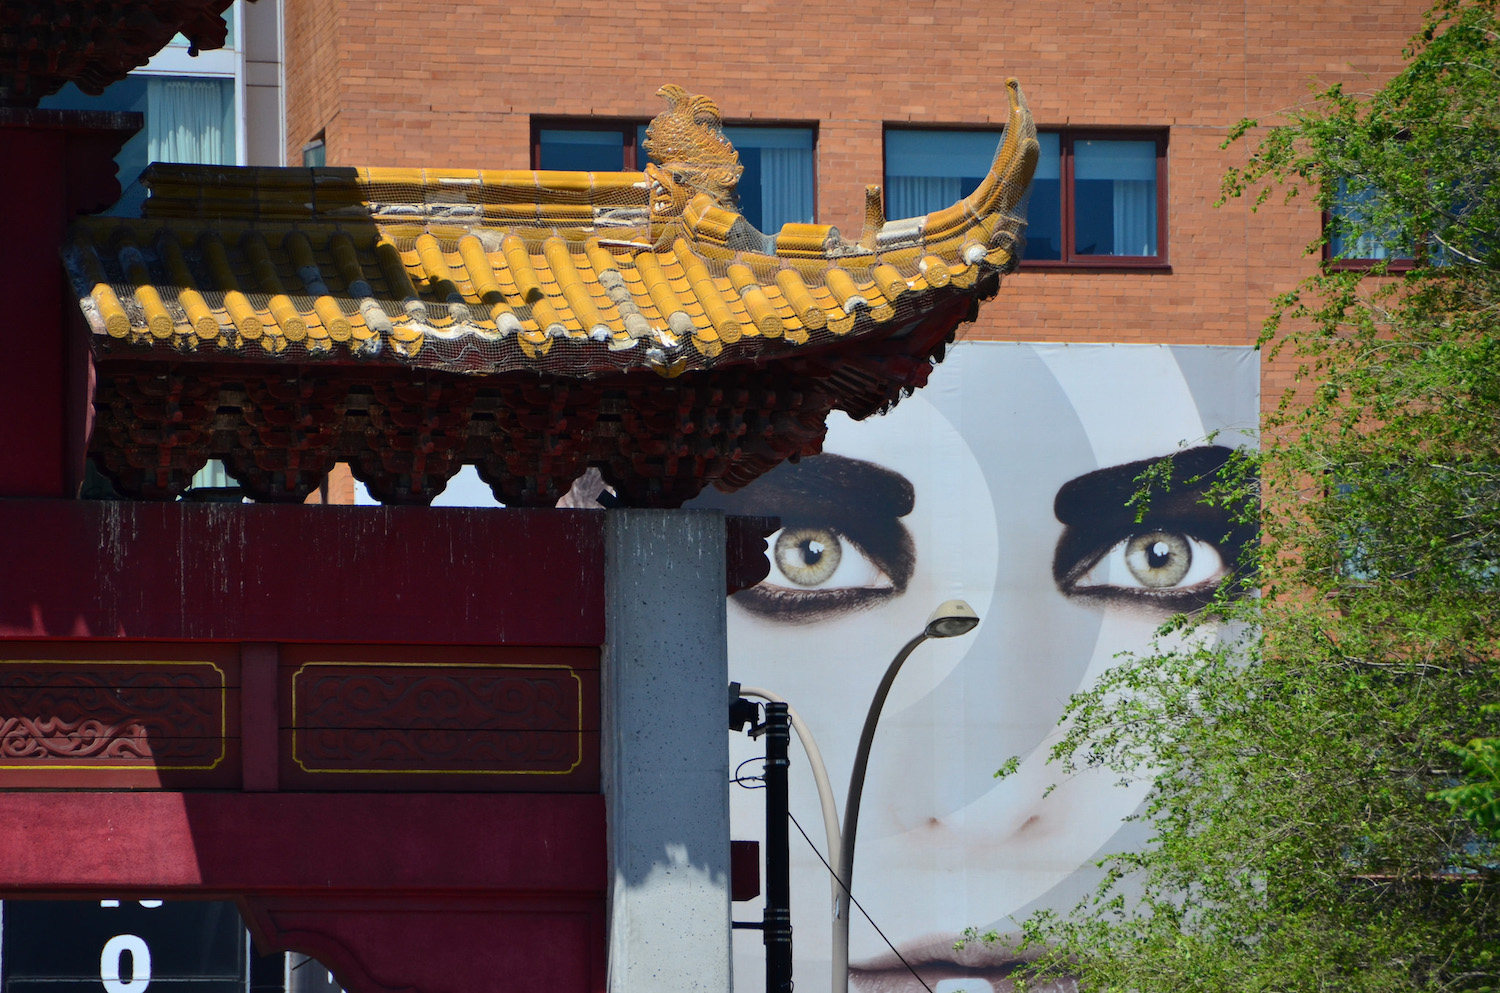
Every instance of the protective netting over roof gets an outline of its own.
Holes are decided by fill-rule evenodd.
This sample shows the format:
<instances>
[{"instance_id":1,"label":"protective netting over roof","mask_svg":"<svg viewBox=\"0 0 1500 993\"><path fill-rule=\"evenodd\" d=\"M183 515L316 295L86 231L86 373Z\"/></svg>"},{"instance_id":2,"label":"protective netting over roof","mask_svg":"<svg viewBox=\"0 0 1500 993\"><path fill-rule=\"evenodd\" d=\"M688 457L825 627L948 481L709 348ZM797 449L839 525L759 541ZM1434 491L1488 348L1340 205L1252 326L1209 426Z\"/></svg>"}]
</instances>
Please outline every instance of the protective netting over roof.
<instances>
[{"instance_id":1,"label":"protective netting over roof","mask_svg":"<svg viewBox=\"0 0 1500 993\"><path fill-rule=\"evenodd\" d=\"M76 225L64 259L102 354L140 356L164 352L183 359L399 364L475 375L525 369L582 379L648 368L664 375L837 348L840 341L891 338L964 299L987 295L1020 258L1025 196L1038 154L1034 125L1013 80L1009 121L990 173L971 197L925 217L885 221L878 187L870 188L864 230L854 239L825 224L788 224L775 234L758 232L732 205L739 167L711 101L664 86L671 108L652 122L647 145L660 162L630 173L369 169L281 169L156 165L146 175L151 191L142 219L92 218Z\"/></svg>"},{"instance_id":2,"label":"protective netting over roof","mask_svg":"<svg viewBox=\"0 0 1500 993\"><path fill-rule=\"evenodd\" d=\"M153 166L144 218L81 220L66 245L65 260L94 337L97 372L91 456L122 494L172 499L214 458L257 500L301 500L341 461L383 502L427 503L463 465L472 465L506 505L551 506L591 467L631 506L678 506L708 485L734 490L787 458L818 452L833 408L863 418L921 386L955 330L1020 257L1025 195L1039 151L1032 122L1013 81L1008 124L990 173L970 197L928 216L886 222L879 187L869 187L864 229L853 239L824 224L787 224L774 234L757 231L734 207L740 168L711 101L664 86L671 108L651 123L646 143L659 161L633 173Z\"/></svg>"}]
</instances>

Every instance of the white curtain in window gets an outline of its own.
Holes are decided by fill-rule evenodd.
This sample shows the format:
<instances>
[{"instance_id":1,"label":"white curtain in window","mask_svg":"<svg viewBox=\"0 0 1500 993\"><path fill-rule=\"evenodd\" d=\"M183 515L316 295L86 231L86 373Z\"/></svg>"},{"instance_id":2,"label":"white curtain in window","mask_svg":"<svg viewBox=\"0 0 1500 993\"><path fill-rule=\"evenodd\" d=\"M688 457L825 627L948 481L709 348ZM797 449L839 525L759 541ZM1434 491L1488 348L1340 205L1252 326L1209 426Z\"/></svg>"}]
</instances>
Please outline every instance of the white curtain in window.
<instances>
[{"instance_id":1,"label":"white curtain in window","mask_svg":"<svg viewBox=\"0 0 1500 993\"><path fill-rule=\"evenodd\" d=\"M1154 181L1116 180L1114 184L1113 207L1113 228L1114 236L1112 254L1118 256L1148 256L1156 254L1156 227L1157 217Z\"/></svg>"},{"instance_id":2,"label":"white curtain in window","mask_svg":"<svg viewBox=\"0 0 1500 993\"><path fill-rule=\"evenodd\" d=\"M1331 240L1330 252L1334 258L1382 260L1398 256L1390 246L1397 241L1398 231L1381 232L1371 229L1371 215L1376 204L1376 190L1366 187L1351 192L1347 179L1338 180L1338 197L1333 211L1342 223ZM1349 236L1351 229L1358 232L1354 237Z\"/></svg>"},{"instance_id":3,"label":"white curtain in window","mask_svg":"<svg viewBox=\"0 0 1500 993\"><path fill-rule=\"evenodd\" d=\"M1339 239L1344 243L1338 247L1343 250L1333 253L1338 257L1383 260L1393 256L1389 246L1377 236L1371 233L1365 233L1351 242L1347 239Z\"/></svg>"},{"instance_id":4,"label":"white curtain in window","mask_svg":"<svg viewBox=\"0 0 1500 993\"><path fill-rule=\"evenodd\" d=\"M760 215L748 219L763 231L774 233L787 222L808 223L814 221L814 134L811 128L783 127L731 126L723 128L725 137L740 151L747 161L752 159L758 166L751 174L758 172Z\"/></svg>"},{"instance_id":5,"label":"white curtain in window","mask_svg":"<svg viewBox=\"0 0 1500 993\"><path fill-rule=\"evenodd\" d=\"M809 223L813 221L813 165L811 148L762 147L760 151L762 212L765 229L773 233L787 222Z\"/></svg>"},{"instance_id":6,"label":"white curtain in window","mask_svg":"<svg viewBox=\"0 0 1500 993\"><path fill-rule=\"evenodd\" d=\"M1129 141L1092 139L1074 141L1075 180L1080 182L1106 180L1112 183L1112 221L1113 239L1110 254L1117 256L1151 256L1157 254L1156 145L1154 141Z\"/></svg>"},{"instance_id":7,"label":"white curtain in window","mask_svg":"<svg viewBox=\"0 0 1500 993\"><path fill-rule=\"evenodd\" d=\"M209 164L233 164L232 135L227 134L228 119L225 110L226 81L199 79L176 79L168 77L153 77L148 80L147 99L148 161Z\"/></svg>"},{"instance_id":8,"label":"white curtain in window","mask_svg":"<svg viewBox=\"0 0 1500 993\"><path fill-rule=\"evenodd\" d=\"M885 135L886 182L885 197L886 217L893 219L917 217L949 207L966 194L965 184L975 185L987 174L1000 140L1000 132L912 129L890 129Z\"/></svg>"},{"instance_id":9,"label":"white curtain in window","mask_svg":"<svg viewBox=\"0 0 1500 993\"><path fill-rule=\"evenodd\" d=\"M233 135L228 133L229 119L226 109L232 83L224 80L151 77L147 80L146 130L148 143L147 161L207 164L234 164ZM224 487L232 484L221 461L211 460L192 479L190 487Z\"/></svg>"},{"instance_id":10,"label":"white curtain in window","mask_svg":"<svg viewBox=\"0 0 1500 993\"><path fill-rule=\"evenodd\" d=\"M962 198L962 178L955 176L903 176L889 175L887 179L887 187L885 193L885 208L887 217L893 219L919 217L952 205Z\"/></svg>"}]
</instances>

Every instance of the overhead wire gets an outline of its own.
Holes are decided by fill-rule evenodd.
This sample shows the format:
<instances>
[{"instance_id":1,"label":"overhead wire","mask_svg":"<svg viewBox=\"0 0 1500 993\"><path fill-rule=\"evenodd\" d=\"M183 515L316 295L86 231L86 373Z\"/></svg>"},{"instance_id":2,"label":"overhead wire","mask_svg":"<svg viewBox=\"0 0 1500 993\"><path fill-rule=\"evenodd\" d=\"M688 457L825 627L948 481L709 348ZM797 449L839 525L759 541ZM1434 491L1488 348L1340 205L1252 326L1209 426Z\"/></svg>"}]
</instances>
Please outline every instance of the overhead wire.
<instances>
[{"instance_id":1,"label":"overhead wire","mask_svg":"<svg viewBox=\"0 0 1500 993\"><path fill-rule=\"evenodd\" d=\"M811 840L793 814L789 811L788 816L793 824L851 902L861 913L876 931L880 937L927 993L933 993L932 989L899 951L865 909L853 895Z\"/></svg>"},{"instance_id":2,"label":"overhead wire","mask_svg":"<svg viewBox=\"0 0 1500 993\"><path fill-rule=\"evenodd\" d=\"M932 989L895 946L867 911L852 894L810 838L792 813L788 810L788 817L830 875L834 882L848 897L850 901L861 913L896 957L928 993L933 993ZM752 756L739 763L730 781L746 789L765 789L764 778L760 776L741 776L740 771L747 764L765 760L765 756Z\"/></svg>"}]
</instances>

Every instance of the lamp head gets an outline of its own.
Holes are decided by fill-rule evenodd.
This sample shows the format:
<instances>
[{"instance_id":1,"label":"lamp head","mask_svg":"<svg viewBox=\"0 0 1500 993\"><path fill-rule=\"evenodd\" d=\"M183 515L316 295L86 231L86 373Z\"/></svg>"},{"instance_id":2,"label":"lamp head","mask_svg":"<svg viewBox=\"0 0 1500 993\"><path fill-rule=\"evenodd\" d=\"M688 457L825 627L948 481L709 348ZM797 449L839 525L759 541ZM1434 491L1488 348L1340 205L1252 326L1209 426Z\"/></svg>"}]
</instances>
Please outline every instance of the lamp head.
<instances>
[{"instance_id":1,"label":"lamp head","mask_svg":"<svg viewBox=\"0 0 1500 993\"><path fill-rule=\"evenodd\" d=\"M980 619L972 607L962 600L955 599L944 602L930 615L925 628L925 634L932 638L946 638L966 634L978 625Z\"/></svg>"}]
</instances>

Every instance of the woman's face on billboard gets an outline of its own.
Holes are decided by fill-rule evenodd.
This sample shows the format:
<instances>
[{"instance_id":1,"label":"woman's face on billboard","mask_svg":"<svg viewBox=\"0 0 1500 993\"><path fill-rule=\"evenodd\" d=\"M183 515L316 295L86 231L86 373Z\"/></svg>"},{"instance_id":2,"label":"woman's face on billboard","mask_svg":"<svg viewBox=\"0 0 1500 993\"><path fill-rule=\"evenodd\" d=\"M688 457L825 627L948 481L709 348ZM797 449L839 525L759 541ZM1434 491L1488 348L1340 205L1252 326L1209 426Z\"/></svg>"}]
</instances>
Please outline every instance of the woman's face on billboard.
<instances>
[{"instance_id":1,"label":"woman's face on billboard","mask_svg":"<svg viewBox=\"0 0 1500 993\"><path fill-rule=\"evenodd\" d=\"M1003 931L1036 906L1068 906L1087 883L1076 874L1112 837L1144 796L1144 783L1121 787L1110 772L1064 777L1044 760L1069 695L1096 679L1120 652L1144 649L1165 617L1203 605L1222 579L1236 553L1223 542L1229 523L1188 496L1152 508L1142 522L1126 504L1146 460L1175 454L1221 424L1204 424L1190 385L1168 348L1079 349L965 345L933 376L933 384L886 415L858 423L833 419L823 454L779 469L739 494L711 499L730 512L779 515L783 526L770 540L771 575L761 585L730 598L730 678L781 693L800 712L824 752L840 807L864 713L886 665L941 601L963 597L981 614L981 627L965 637L925 642L907 662L884 709L869 764L854 873L854 896L935 989L1005 989L1004 964L975 951L955 955L951 944L963 927L998 925ZM827 964L830 896L827 871L794 831L793 900L799 978L817 983ZM850 938L855 987L873 993L906 989L911 976L857 912ZM794 756L792 813L821 849L823 832L811 778ZM762 813L756 794L735 797L736 837L759 837ZM1201 443L1181 460L1202 472L1225 453ZM997 782L993 772L1012 755L1021 759L1018 773ZM737 945L738 960L751 968L760 946ZM757 742L737 742L735 761L759 754Z\"/></svg>"}]
</instances>

